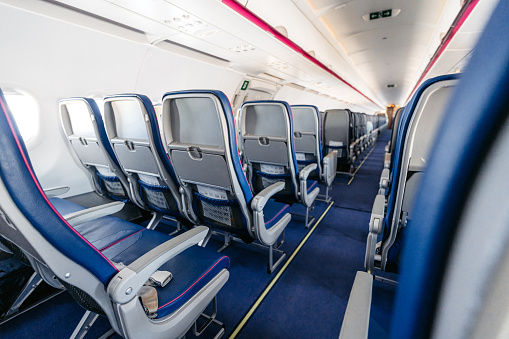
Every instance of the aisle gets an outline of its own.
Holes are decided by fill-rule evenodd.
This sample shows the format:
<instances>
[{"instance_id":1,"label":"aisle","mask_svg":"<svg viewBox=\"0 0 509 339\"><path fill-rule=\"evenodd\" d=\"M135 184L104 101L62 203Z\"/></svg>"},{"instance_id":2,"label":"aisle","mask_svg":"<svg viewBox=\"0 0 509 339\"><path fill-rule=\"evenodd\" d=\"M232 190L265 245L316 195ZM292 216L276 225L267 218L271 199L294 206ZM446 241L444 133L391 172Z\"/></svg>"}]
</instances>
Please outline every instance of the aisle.
<instances>
[{"instance_id":1,"label":"aisle","mask_svg":"<svg viewBox=\"0 0 509 339\"><path fill-rule=\"evenodd\" d=\"M383 167L384 149L390 136L390 131L384 131L348 186L343 178L338 178L333 186L332 197L334 204L289 266L239 334L237 338L337 338L341 325L356 271L364 269L363 265L367 233L371 207L378 190L379 177Z\"/></svg>"}]
</instances>

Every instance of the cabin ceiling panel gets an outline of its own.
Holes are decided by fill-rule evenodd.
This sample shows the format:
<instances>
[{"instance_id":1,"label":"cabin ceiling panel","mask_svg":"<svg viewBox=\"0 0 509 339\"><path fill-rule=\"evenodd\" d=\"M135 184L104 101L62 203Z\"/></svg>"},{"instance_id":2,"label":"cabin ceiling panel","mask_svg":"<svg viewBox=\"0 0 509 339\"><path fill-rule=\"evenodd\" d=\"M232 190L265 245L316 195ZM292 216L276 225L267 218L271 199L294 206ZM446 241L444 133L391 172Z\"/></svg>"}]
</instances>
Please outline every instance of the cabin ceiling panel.
<instances>
[{"instance_id":1,"label":"cabin ceiling panel","mask_svg":"<svg viewBox=\"0 0 509 339\"><path fill-rule=\"evenodd\" d=\"M388 102L395 103L397 92L410 92L460 8L459 0L265 0L245 0L239 2L273 27L284 26L290 39L363 93L371 99L383 105ZM43 1L29 0L23 1L23 6L14 0L0 0L11 3L15 6L39 8L41 3L57 8L56 3L64 4L68 8L77 8L76 17L87 12L97 19L134 29L138 38L145 34L147 42L157 45L159 41L167 40L197 50L186 55L183 48L175 52L193 58L200 52L206 55L198 60L207 60L206 54L222 59L223 66L251 74L269 73L281 78L283 82L293 82L328 95L339 96L346 100L364 105L372 105L366 98L344 84L337 78L303 56L220 1L188 0L47 0ZM437 60L435 68L439 70L452 70L463 61L475 42L497 0L483 0L483 6L477 6L448 47L451 51L461 50L466 53L451 53L447 58ZM394 16L370 21L363 19L363 15L392 8ZM388 91L385 86L389 83L397 84L397 90ZM86 26L85 20L80 22L76 24ZM96 30L101 30L103 26L93 26ZM323 83L321 88L314 83Z\"/></svg>"}]
</instances>

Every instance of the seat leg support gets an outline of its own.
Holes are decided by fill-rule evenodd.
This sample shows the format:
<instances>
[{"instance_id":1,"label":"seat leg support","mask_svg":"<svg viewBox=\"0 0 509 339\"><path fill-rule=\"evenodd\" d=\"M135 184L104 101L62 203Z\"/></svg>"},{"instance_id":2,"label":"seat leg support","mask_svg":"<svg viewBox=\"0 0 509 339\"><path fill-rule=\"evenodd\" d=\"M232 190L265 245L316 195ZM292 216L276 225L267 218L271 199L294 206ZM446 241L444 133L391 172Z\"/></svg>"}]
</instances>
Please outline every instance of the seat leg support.
<instances>
[{"instance_id":1,"label":"seat leg support","mask_svg":"<svg viewBox=\"0 0 509 339\"><path fill-rule=\"evenodd\" d=\"M19 309L24 302L39 285L43 280L38 273L34 272L27 282L18 296L6 314L6 317L10 316L19 312Z\"/></svg>"},{"instance_id":2,"label":"seat leg support","mask_svg":"<svg viewBox=\"0 0 509 339\"><path fill-rule=\"evenodd\" d=\"M227 232L225 232L224 235L224 243L222 247L217 250L218 253L220 253L225 249L231 245L232 241L232 237L231 233Z\"/></svg>"},{"instance_id":3,"label":"seat leg support","mask_svg":"<svg viewBox=\"0 0 509 339\"><path fill-rule=\"evenodd\" d=\"M195 336L200 336L208 327L210 325L213 323L219 326L220 328L218 332L214 337L214 339L218 339L222 337L224 335L225 331L225 327L224 323L221 322L216 319L217 311L217 296L215 296L212 302L213 304L213 308L212 315L208 315L204 313L203 313L199 316L202 317L206 319L206 321L203 325L198 328L198 318L194 324L193 332Z\"/></svg>"},{"instance_id":4,"label":"seat leg support","mask_svg":"<svg viewBox=\"0 0 509 339\"><path fill-rule=\"evenodd\" d=\"M282 263L286 256L286 252L283 251L278 249L279 248L274 248L274 245L270 245L269 248L269 260L267 268L267 273L271 273ZM274 252L275 252L280 255L277 261L274 264Z\"/></svg>"},{"instance_id":5,"label":"seat leg support","mask_svg":"<svg viewBox=\"0 0 509 339\"><path fill-rule=\"evenodd\" d=\"M162 214L154 212L152 218L146 228L152 230L154 230L157 226L163 217L163 214Z\"/></svg>"},{"instance_id":6,"label":"seat leg support","mask_svg":"<svg viewBox=\"0 0 509 339\"><path fill-rule=\"evenodd\" d=\"M95 313L90 311L86 311L79 323L72 334L69 339L83 339L91 327L97 319L99 315Z\"/></svg>"},{"instance_id":7,"label":"seat leg support","mask_svg":"<svg viewBox=\"0 0 509 339\"><path fill-rule=\"evenodd\" d=\"M311 207L307 207L306 210L306 229L307 229L314 223L315 219L314 215L313 217L312 215L310 219L309 216L309 211L313 209Z\"/></svg>"}]
</instances>

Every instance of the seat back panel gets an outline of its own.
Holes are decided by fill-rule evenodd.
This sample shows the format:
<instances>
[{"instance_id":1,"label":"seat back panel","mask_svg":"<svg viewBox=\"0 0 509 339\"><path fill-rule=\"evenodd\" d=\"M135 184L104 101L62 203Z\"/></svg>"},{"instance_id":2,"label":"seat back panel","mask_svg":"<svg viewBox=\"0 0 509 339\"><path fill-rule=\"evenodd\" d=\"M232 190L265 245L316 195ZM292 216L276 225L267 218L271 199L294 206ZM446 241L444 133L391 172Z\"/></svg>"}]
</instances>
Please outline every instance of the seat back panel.
<instances>
[{"instance_id":1,"label":"seat back panel","mask_svg":"<svg viewBox=\"0 0 509 339\"><path fill-rule=\"evenodd\" d=\"M265 145L260 144L259 140L245 140L244 145L244 149L245 155L249 162L253 163L257 162L284 166L288 166L288 160L287 143L279 141L271 141L268 137L269 143Z\"/></svg>"},{"instance_id":2,"label":"seat back panel","mask_svg":"<svg viewBox=\"0 0 509 339\"><path fill-rule=\"evenodd\" d=\"M126 172L143 173L148 173L159 176L159 170L155 161L154 156L149 146L132 143L129 147L124 143L114 142L113 145L118 158L122 166Z\"/></svg>"},{"instance_id":3,"label":"seat back panel","mask_svg":"<svg viewBox=\"0 0 509 339\"><path fill-rule=\"evenodd\" d=\"M303 134L307 132L300 132L299 134L295 133L296 134L294 140L296 153L305 153L314 155L316 157L317 153L316 146L316 137L313 132L313 134ZM302 159L298 159L296 160L300 160Z\"/></svg>"},{"instance_id":4,"label":"seat back panel","mask_svg":"<svg viewBox=\"0 0 509 339\"><path fill-rule=\"evenodd\" d=\"M76 139L70 140L72 146L82 163L85 165L108 167L108 161L104 155L97 141L90 140L86 140L86 145L80 140Z\"/></svg>"},{"instance_id":5,"label":"seat back panel","mask_svg":"<svg viewBox=\"0 0 509 339\"><path fill-rule=\"evenodd\" d=\"M170 152L174 163L175 168L181 179L186 182L201 183L217 186L230 190L231 188L231 182L227 165L223 156L212 154L202 153L200 159L193 158L189 152L185 151L174 150Z\"/></svg>"}]
</instances>

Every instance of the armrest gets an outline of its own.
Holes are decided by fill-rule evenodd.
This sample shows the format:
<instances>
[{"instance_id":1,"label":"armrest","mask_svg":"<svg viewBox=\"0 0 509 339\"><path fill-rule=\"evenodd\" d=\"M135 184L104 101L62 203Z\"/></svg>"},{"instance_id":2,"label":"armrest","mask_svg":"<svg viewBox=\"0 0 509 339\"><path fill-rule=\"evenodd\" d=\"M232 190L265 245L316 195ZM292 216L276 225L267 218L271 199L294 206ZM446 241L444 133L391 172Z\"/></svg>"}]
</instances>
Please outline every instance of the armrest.
<instances>
[{"instance_id":1,"label":"armrest","mask_svg":"<svg viewBox=\"0 0 509 339\"><path fill-rule=\"evenodd\" d=\"M208 232L208 228L204 226L198 226L176 237L169 240L147 252L132 263L118 272L108 286L107 291L110 297L114 302L122 304L127 302L136 296L139 290L156 270L168 261L190 247L198 243L204 239Z\"/></svg>"},{"instance_id":2,"label":"armrest","mask_svg":"<svg viewBox=\"0 0 509 339\"><path fill-rule=\"evenodd\" d=\"M386 168L382 171L379 184L380 189L381 188L388 188L389 184L389 176L390 174L389 169Z\"/></svg>"},{"instance_id":3,"label":"armrest","mask_svg":"<svg viewBox=\"0 0 509 339\"><path fill-rule=\"evenodd\" d=\"M118 212L123 208L124 204L123 202L114 202L94 207L68 214L63 216L66 221L73 227L82 223L89 221Z\"/></svg>"},{"instance_id":4,"label":"armrest","mask_svg":"<svg viewBox=\"0 0 509 339\"><path fill-rule=\"evenodd\" d=\"M299 178L302 182L302 180L307 180L308 176L312 173L311 172L317 168L317 164L315 163L308 165L301 170L299 174Z\"/></svg>"},{"instance_id":5,"label":"armrest","mask_svg":"<svg viewBox=\"0 0 509 339\"><path fill-rule=\"evenodd\" d=\"M352 288L348 302L339 337L341 339L364 339L368 337L369 324L372 295L373 276L366 272L358 271Z\"/></svg>"},{"instance_id":6,"label":"armrest","mask_svg":"<svg viewBox=\"0 0 509 339\"><path fill-rule=\"evenodd\" d=\"M372 233L380 234L382 230L385 206L385 195L377 195L374 202L371 214L369 226L369 232Z\"/></svg>"},{"instance_id":7,"label":"armrest","mask_svg":"<svg viewBox=\"0 0 509 339\"><path fill-rule=\"evenodd\" d=\"M389 168L391 164L391 153L385 153L384 164L384 168Z\"/></svg>"},{"instance_id":8,"label":"armrest","mask_svg":"<svg viewBox=\"0 0 509 339\"><path fill-rule=\"evenodd\" d=\"M58 196L67 193L70 189L70 187L66 186L58 186L60 187L55 187L44 189L44 192L48 198Z\"/></svg>"},{"instance_id":9,"label":"armrest","mask_svg":"<svg viewBox=\"0 0 509 339\"><path fill-rule=\"evenodd\" d=\"M323 158L323 170L324 172L322 176L323 181L329 186L331 185L336 176L337 162L337 151L333 151Z\"/></svg>"},{"instance_id":10,"label":"armrest","mask_svg":"<svg viewBox=\"0 0 509 339\"><path fill-rule=\"evenodd\" d=\"M254 211L261 212L263 209L268 200L275 194L280 191L284 189L285 183L283 182L277 182L267 187L260 192L253 198L251 203L251 207Z\"/></svg>"}]
</instances>

